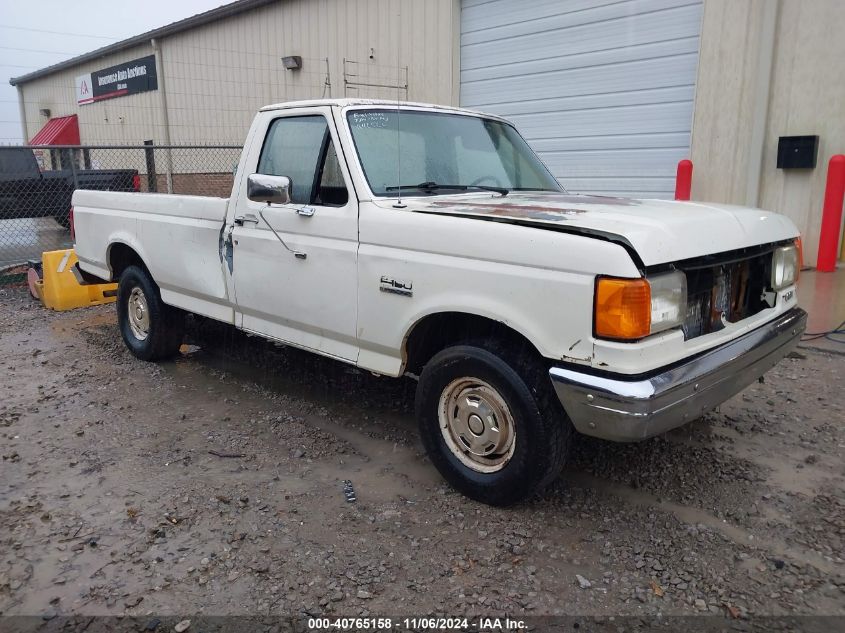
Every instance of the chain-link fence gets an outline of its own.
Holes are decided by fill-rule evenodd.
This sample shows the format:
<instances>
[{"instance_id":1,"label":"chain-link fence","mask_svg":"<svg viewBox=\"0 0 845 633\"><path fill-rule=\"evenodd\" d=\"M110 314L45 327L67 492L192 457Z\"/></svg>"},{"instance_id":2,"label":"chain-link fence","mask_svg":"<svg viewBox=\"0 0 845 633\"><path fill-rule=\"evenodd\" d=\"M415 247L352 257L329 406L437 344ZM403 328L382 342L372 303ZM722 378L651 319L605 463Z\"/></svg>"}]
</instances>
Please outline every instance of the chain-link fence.
<instances>
[{"instance_id":1,"label":"chain-link fence","mask_svg":"<svg viewBox=\"0 0 845 633\"><path fill-rule=\"evenodd\" d=\"M73 190L80 189L184 194L228 197L242 147L234 145L193 145L163 146L150 143L139 146L119 145L79 146L0 146L0 270L34 259L40 259L41 252L70 247L69 214Z\"/></svg>"}]
</instances>

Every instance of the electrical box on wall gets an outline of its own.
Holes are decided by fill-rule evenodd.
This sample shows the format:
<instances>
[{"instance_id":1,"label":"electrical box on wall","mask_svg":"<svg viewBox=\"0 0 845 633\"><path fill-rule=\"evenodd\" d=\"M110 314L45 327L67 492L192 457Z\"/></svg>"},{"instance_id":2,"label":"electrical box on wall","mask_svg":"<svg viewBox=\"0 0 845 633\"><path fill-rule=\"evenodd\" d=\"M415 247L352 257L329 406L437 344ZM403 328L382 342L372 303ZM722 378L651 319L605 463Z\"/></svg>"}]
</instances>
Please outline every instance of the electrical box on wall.
<instances>
[{"instance_id":1,"label":"electrical box on wall","mask_svg":"<svg viewBox=\"0 0 845 633\"><path fill-rule=\"evenodd\" d=\"M777 169L812 169L816 167L819 137L815 136L785 136L779 137L777 159Z\"/></svg>"}]
</instances>

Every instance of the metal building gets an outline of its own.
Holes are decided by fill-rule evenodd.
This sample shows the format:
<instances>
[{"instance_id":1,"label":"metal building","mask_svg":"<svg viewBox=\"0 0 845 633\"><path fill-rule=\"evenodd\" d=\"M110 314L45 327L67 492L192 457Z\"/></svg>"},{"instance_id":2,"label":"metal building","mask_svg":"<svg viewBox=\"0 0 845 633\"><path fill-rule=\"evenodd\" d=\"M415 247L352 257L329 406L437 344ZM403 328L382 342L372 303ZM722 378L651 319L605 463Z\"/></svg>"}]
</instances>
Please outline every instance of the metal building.
<instances>
[{"instance_id":1,"label":"metal building","mask_svg":"<svg viewBox=\"0 0 845 633\"><path fill-rule=\"evenodd\" d=\"M461 105L510 117L569 190L644 197L672 197L677 160L689 157L694 161L693 198L758 206L789 214L803 231L807 260L815 261L827 159L845 151L845 122L840 111L845 99L845 15L838 0L242 0L11 80L18 87L25 138L32 139L54 119L75 115L81 143L240 143L256 110L266 103L322 96L374 96ZM778 141L791 136L818 136L815 166L786 169L777 167Z\"/></svg>"},{"instance_id":2,"label":"metal building","mask_svg":"<svg viewBox=\"0 0 845 633\"><path fill-rule=\"evenodd\" d=\"M452 0L430 0L400 3L393 0L241 0L12 80L19 87L25 138L29 139L52 117L77 113L82 143L136 143L153 138L157 143L242 142L255 111L267 103L324 96L364 95L423 99L448 103L456 100L448 73L452 67L454 8ZM103 84L103 93L97 95L98 83L112 76L114 71L132 67L153 57L146 76L156 75L154 85L122 94L114 88L127 82L118 80ZM300 67L285 69L284 57L297 57ZM80 92L87 77L87 86L93 94Z\"/></svg>"}]
</instances>

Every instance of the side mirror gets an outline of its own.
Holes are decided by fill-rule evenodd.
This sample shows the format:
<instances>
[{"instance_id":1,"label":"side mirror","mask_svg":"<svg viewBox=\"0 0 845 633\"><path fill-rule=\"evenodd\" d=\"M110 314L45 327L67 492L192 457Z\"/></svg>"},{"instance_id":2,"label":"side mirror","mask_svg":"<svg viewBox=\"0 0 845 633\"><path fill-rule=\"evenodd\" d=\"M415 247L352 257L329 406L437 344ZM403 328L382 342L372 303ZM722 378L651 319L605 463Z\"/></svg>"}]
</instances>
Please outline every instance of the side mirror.
<instances>
[{"instance_id":1,"label":"side mirror","mask_svg":"<svg viewBox=\"0 0 845 633\"><path fill-rule=\"evenodd\" d=\"M290 202L291 179L285 176L280 176L260 174L253 174L248 176L247 189L247 196L250 201L280 204L286 204Z\"/></svg>"}]
</instances>

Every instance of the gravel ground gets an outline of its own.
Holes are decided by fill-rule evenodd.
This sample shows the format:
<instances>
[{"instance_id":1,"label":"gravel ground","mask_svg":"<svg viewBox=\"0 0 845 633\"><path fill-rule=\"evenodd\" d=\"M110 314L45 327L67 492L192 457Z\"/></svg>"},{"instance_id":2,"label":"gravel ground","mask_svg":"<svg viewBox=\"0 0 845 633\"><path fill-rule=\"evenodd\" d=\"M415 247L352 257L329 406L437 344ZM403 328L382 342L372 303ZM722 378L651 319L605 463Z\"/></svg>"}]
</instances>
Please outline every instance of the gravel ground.
<instances>
[{"instance_id":1,"label":"gravel ground","mask_svg":"<svg viewBox=\"0 0 845 633\"><path fill-rule=\"evenodd\" d=\"M845 615L845 428L844 356L801 349L720 410L663 437L633 445L618 445L580 438L563 477L543 495L512 509L495 509L469 501L447 487L423 455L412 414L414 382L373 377L337 363L252 338L210 321L190 321L188 342L178 360L157 365L134 360L120 341L112 306L65 313L45 312L20 289L0 290L0 361L5 378L0 386L0 615L12 615L289 614L394 615L666 615L717 614L730 621L756 615ZM346 503L342 481L352 480L358 502Z\"/></svg>"}]
</instances>

